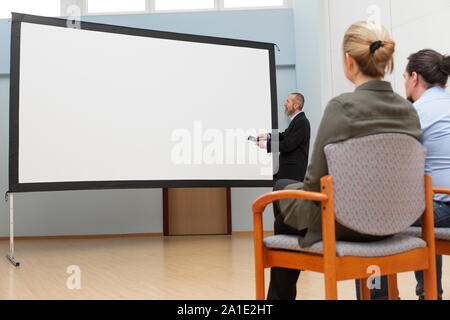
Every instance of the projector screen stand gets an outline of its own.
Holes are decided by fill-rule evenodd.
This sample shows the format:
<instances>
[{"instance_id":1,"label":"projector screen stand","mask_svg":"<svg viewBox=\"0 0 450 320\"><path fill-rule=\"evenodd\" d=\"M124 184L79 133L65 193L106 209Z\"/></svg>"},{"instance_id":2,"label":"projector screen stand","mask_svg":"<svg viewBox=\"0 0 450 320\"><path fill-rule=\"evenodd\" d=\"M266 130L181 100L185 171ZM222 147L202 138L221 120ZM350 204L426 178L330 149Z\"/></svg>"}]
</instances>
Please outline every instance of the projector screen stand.
<instances>
[{"instance_id":1,"label":"projector screen stand","mask_svg":"<svg viewBox=\"0 0 450 320\"><path fill-rule=\"evenodd\" d=\"M14 266L18 267L20 264L16 259L14 256L14 219L13 200L13 194L11 193L8 198L9 198L10 206L10 250L8 254L7 253L7 257Z\"/></svg>"}]
</instances>

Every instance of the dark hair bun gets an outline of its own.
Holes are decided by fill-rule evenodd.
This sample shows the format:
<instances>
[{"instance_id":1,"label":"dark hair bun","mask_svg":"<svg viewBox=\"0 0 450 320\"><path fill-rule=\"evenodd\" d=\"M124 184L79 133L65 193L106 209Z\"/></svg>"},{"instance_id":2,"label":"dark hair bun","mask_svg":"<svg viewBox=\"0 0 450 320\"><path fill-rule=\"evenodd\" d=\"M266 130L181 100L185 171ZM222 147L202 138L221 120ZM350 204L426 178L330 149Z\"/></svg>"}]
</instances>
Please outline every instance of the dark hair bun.
<instances>
[{"instance_id":1,"label":"dark hair bun","mask_svg":"<svg viewBox=\"0 0 450 320\"><path fill-rule=\"evenodd\" d=\"M442 72L448 76L450 75L450 56L444 56L444 57L442 61L442 65L441 63L440 69Z\"/></svg>"},{"instance_id":2,"label":"dark hair bun","mask_svg":"<svg viewBox=\"0 0 450 320\"><path fill-rule=\"evenodd\" d=\"M427 84L434 85L438 84L445 89L446 84L447 84L450 72L450 56L443 55L436 51L431 49L425 49L411 55L408 59L409 61L407 66L407 70L410 75L414 72L421 75Z\"/></svg>"}]
</instances>

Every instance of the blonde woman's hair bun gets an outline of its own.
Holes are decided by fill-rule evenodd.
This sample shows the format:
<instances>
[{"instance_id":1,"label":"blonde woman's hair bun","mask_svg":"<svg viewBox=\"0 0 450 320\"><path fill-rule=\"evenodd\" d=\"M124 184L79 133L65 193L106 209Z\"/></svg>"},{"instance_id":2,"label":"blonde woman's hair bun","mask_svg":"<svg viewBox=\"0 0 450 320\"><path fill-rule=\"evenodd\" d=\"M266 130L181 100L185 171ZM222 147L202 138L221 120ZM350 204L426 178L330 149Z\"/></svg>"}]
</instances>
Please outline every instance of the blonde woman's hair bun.
<instances>
[{"instance_id":1,"label":"blonde woman's hair bun","mask_svg":"<svg viewBox=\"0 0 450 320\"><path fill-rule=\"evenodd\" d=\"M395 43L391 38L386 28L380 24L370 21L362 21L356 23L349 27L344 36L343 45L343 54L347 53L353 57L364 74L371 77L379 77L383 78L387 72L392 73L394 69L394 61Z\"/></svg>"}]
</instances>

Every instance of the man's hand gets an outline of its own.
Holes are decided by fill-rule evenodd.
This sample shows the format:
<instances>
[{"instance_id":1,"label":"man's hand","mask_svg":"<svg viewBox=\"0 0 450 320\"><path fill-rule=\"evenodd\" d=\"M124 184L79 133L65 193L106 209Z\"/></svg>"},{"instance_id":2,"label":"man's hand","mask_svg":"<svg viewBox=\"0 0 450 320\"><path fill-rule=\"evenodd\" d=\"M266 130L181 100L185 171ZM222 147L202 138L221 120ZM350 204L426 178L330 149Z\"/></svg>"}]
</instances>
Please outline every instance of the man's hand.
<instances>
[{"instance_id":1,"label":"man's hand","mask_svg":"<svg viewBox=\"0 0 450 320\"><path fill-rule=\"evenodd\" d=\"M258 135L259 142L260 141L264 141L268 140L268 134L262 134Z\"/></svg>"},{"instance_id":2,"label":"man's hand","mask_svg":"<svg viewBox=\"0 0 450 320\"><path fill-rule=\"evenodd\" d=\"M263 140L259 140L261 141L256 142L257 146L262 149L265 149L265 142L267 141Z\"/></svg>"}]
</instances>

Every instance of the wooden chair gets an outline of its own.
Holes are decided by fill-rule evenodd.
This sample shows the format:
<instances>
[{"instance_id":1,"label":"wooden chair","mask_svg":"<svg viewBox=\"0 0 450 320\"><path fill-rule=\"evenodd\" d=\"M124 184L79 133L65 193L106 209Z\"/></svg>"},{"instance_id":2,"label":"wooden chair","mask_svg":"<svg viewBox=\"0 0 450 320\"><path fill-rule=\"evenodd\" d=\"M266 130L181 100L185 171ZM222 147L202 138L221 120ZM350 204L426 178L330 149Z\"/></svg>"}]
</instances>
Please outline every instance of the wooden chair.
<instances>
[{"instance_id":1,"label":"wooden chair","mask_svg":"<svg viewBox=\"0 0 450 320\"><path fill-rule=\"evenodd\" d=\"M373 266L378 266L382 275L389 275L389 297L393 299L397 297L396 286L396 273L424 269L425 299L437 299L432 197L431 178L419 172L424 172L425 149L416 140L408 136L399 134L383 134L349 140L324 147L330 175L321 178L321 193L289 190L267 193L253 203L256 294L257 300L263 300L265 296L264 268L279 267L324 273L326 299L337 299L337 281L353 279L361 279L361 299L370 299L370 290L365 284L369 278L368 269ZM298 236L278 235L263 239L262 214L266 206L276 200L295 198L315 201L321 203L323 240L307 248L301 248L298 243ZM362 233L376 235L387 235L396 234L406 229L422 215L422 238L400 235L395 235L384 240L367 243L354 243L335 240L335 220L347 227Z\"/></svg>"}]
</instances>

